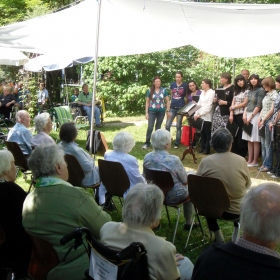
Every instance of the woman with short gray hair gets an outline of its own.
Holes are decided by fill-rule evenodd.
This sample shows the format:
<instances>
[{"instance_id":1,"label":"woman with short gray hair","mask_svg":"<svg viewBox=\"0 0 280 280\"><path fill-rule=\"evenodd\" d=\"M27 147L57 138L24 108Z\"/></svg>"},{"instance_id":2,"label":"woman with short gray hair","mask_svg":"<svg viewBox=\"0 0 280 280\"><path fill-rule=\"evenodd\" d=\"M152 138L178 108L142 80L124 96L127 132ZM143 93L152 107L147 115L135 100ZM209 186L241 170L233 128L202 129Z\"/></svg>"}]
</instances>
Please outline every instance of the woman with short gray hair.
<instances>
[{"instance_id":1,"label":"woman with short gray hair","mask_svg":"<svg viewBox=\"0 0 280 280\"><path fill-rule=\"evenodd\" d=\"M150 169L170 172L172 176L174 183L174 187L167 193L165 198L167 203L177 203L187 198L188 196L187 178L189 174L195 173L194 171L186 172L186 171L181 161L177 156L168 154L168 151L171 147L171 135L169 131L161 129L157 129L152 135L151 139L154 151L149 153L145 156L143 164L144 168ZM183 204L185 221L184 229L189 230L191 226L193 212L193 206L191 202L187 202ZM194 227L199 226L195 222Z\"/></svg>"},{"instance_id":2,"label":"woman with short gray hair","mask_svg":"<svg viewBox=\"0 0 280 280\"><path fill-rule=\"evenodd\" d=\"M132 135L128 132L122 131L116 134L113 140L113 145L114 151L107 151L104 156L105 160L118 162L122 164L128 176L130 183L130 187L124 194L124 199L127 194L132 187L138 183L144 183L146 182L143 176L140 174L138 162L136 158L128 153L131 152L132 148L136 145ZM99 188L99 204L102 205L105 203L105 197L106 189L102 183ZM106 201L106 206L108 206L107 203Z\"/></svg>"},{"instance_id":3,"label":"woman with short gray hair","mask_svg":"<svg viewBox=\"0 0 280 280\"><path fill-rule=\"evenodd\" d=\"M176 253L176 249L174 245L162 238L155 235L152 229L158 226L161 216L161 212L164 196L161 190L156 185L139 183L132 188L125 199L122 212L123 223L110 222L105 224L100 230L101 242L108 247L114 250L121 250L128 246L133 242L141 242L145 247L147 251L149 273L151 279L156 279L161 280L168 279L172 280L179 279L191 279L193 268L193 264L188 258ZM177 268L176 262L179 264Z\"/></svg>"},{"instance_id":4,"label":"woman with short gray hair","mask_svg":"<svg viewBox=\"0 0 280 280\"><path fill-rule=\"evenodd\" d=\"M52 137L49 136L50 133L52 129L52 121L51 121L49 113L41 113L34 118L34 125L37 132L37 134L32 138L31 142L31 146L34 147L44 144L54 144L55 142Z\"/></svg>"},{"instance_id":5,"label":"woman with short gray hair","mask_svg":"<svg viewBox=\"0 0 280 280\"><path fill-rule=\"evenodd\" d=\"M71 243L63 246L58 242L62 236L71 232L76 228L87 227L95 238L99 238L100 228L107 222L111 220L110 216L102 210L96 203L93 196L83 189L73 186L67 182L68 178L68 171L67 166L64 160L64 151L54 144L39 145L34 149L29 158L28 164L36 181L35 189L26 197L22 211L23 219L22 223L26 231L31 234L48 241L56 252L59 260L59 264L48 272L48 279L63 279L72 280L83 279L85 271L89 266L89 261L86 249L82 246L72 251L67 257L66 262L64 259L65 254L71 249Z\"/></svg>"},{"instance_id":6,"label":"woman with short gray hair","mask_svg":"<svg viewBox=\"0 0 280 280\"><path fill-rule=\"evenodd\" d=\"M251 180L249 171L247 165L246 160L242 157L236 154L230 152L232 146L233 138L230 132L225 128L219 128L212 134L211 144L213 148L217 153L203 158L197 170L197 175L208 177L216 178L222 181L228 194L230 202L230 207L223 213L222 217L226 220L238 220L240 213L241 200L246 193L248 188L251 186ZM214 232L216 241L219 242L224 242L223 234L220 230L216 219L210 218L206 218L210 230ZM238 232L238 224L235 222L235 230L233 236L234 241Z\"/></svg>"}]
</instances>

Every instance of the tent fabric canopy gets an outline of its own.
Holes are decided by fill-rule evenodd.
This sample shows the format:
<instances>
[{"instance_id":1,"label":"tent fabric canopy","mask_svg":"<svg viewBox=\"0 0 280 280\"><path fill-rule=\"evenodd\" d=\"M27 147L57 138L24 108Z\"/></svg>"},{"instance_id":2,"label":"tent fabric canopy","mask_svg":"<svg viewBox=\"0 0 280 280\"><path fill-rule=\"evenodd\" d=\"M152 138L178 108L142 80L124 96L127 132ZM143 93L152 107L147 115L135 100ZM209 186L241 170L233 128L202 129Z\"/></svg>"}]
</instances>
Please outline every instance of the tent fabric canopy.
<instances>
[{"instance_id":1,"label":"tent fabric canopy","mask_svg":"<svg viewBox=\"0 0 280 280\"><path fill-rule=\"evenodd\" d=\"M280 37L276 35L280 29L280 5L233 4L200 3L153 0L102 0L101 9L99 45L99 56L115 56L148 53L188 45L192 45L208 53L219 56L236 58L256 56L270 54L279 52ZM70 8L23 22L0 28L0 45L12 47L36 53L61 56L64 52L70 53L74 57L94 57L96 19L98 0L86 0ZM272 34L273 38L271 43L258 38L262 35Z\"/></svg>"},{"instance_id":2,"label":"tent fabric canopy","mask_svg":"<svg viewBox=\"0 0 280 280\"><path fill-rule=\"evenodd\" d=\"M0 46L0 65L9 65L18 66L22 65L28 61L28 57L21 52L20 50L9 48L1 48Z\"/></svg>"}]
</instances>

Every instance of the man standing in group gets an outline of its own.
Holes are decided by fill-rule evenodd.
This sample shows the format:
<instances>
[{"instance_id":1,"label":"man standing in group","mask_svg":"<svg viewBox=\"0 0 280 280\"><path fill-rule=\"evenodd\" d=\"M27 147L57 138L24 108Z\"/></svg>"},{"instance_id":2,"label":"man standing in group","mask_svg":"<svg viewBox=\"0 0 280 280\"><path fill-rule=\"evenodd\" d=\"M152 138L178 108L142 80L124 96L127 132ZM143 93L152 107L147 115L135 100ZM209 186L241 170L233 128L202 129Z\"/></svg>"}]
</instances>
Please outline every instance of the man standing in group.
<instances>
[{"instance_id":1,"label":"man standing in group","mask_svg":"<svg viewBox=\"0 0 280 280\"><path fill-rule=\"evenodd\" d=\"M276 247L280 242L280 186L273 183L263 183L256 187L251 189L244 197L241 209L241 213L240 220L243 231L243 237L238 239L236 243L230 242L223 244L216 244L209 247L200 255L195 265L192 278L193 280L198 279L202 280L207 279L223 279L232 280L263 279L276 280L280 279L280 254L275 251Z\"/></svg>"},{"instance_id":2,"label":"man standing in group","mask_svg":"<svg viewBox=\"0 0 280 280\"><path fill-rule=\"evenodd\" d=\"M40 83L39 85L39 89L37 97L38 97L37 103L38 101L38 107L39 105L42 109L43 108L47 101L49 96L48 91L45 87L44 83Z\"/></svg>"},{"instance_id":3,"label":"man standing in group","mask_svg":"<svg viewBox=\"0 0 280 280\"><path fill-rule=\"evenodd\" d=\"M31 99L29 90L25 90L25 92L23 88L23 83L21 82L19 82L17 88L15 88L14 93L16 101L15 106L20 110L24 109L24 106L29 103Z\"/></svg>"},{"instance_id":4,"label":"man standing in group","mask_svg":"<svg viewBox=\"0 0 280 280\"><path fill-rule=\"evenodd\" d=\"M249 70L245 69L244 68L241 72L241 75L243 75L247 82L248 82L250 74Z\"/></svg>"},{"instance_id":5,"label":"man standing in group","mask_svg":"<svg viewBox=\"0 0 280 280\"><path fill-rule=\"evenodd\" d=\"M32 134L28 128L30 127L30 116L28 112L24 110L21 110L17 112L16 117L16 125L10 130L8 134L7 141L14 142L18 143L18 144L22 151L25 156L29 156L30 155L32 151L31 144Z\"/></svg>"},{"instance_id":6,"label":"man standing in group","mask_svg":"<svg viewBox=\"0 0 280 280\"><path fill-rule=\"evenodd\" d=\"M91 92L89 92L87 83L82 86L82 92L79 94L77 103L82 106L84 110L85 110L89 120L90 125L91 124L92 110L92 99L93 97ZM95 105L94 108L94 112L95 122L97 127L102 127L102 125L100 121L100 111Z\"/></svg>"}]
</instances>

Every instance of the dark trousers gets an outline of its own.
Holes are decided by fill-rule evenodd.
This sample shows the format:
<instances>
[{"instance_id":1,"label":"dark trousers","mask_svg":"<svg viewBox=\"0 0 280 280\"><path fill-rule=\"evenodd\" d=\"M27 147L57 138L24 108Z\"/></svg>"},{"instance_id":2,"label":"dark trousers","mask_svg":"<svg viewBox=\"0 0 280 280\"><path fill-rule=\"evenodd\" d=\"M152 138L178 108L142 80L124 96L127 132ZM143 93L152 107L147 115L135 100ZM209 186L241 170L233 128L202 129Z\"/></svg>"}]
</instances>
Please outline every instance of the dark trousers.
<instances>
[{"instance_id":1,"label":"dark trousers","mask_svg":"<svg viewBox=\"0 0 280 280\"><path fill-rule=\"evenodd\" d=\"M202 151L207 150L205 151L210 152L210 148L211 132L211 122L207 121L204 121L203 125L203 129L201 131L201 149Z\"/></svg>"},{"instance_id":2,"label":"dark trousers","mask_svg":"<svg viewBox=\"0 0 280 280\"><path fill-rule=\"evenodd\" d=\"M275 151L276 159L276 163L272 171L276 176L280 176L280 127L278 124L275 129L275 135L274 142L276 153Z\"/></svg>"},{"instance_id":3,"label":"dark trousers","mask_svg":"<svg viewBox=\"0 0 280 280\"><path fill-rule=\"evenodd\" d=\"M234 122L238 125L239 129L237 134L235 138L234 136L234 143L233 141L231 152L232 152L241 156L244 157L247 155L248 147L247 141L242 139L242 133L243 119L242 121L243 114L238 114L240 115L234 115Z\"/></svg>"},{"instance_id":4,"label":"dark trousers","mask_svg":"<svg viewBox=\"0 0 280 280\"><path fill-rule=\"evenodd\" d=\"M206 218L206 219L209 229L210 230L214 232L219 230L220 229L217 222L217 219L210 218ZM222 214L222 218L225 220L228 220L239 219L240 215L228 213L229 212L225 212ZM237 227L238 227L238 222L234 222L234 226Z\"/></svg>"},{"instance_id":5,"label":"dark trousers","mask_svg":"<svg viewBox=\"0 0 280 280\"><path fill-rule=\"evenodd\" d=\"M149 145L150 143L151 136L154 126L154 125L156 122L155 129L156 130L160 129L165 116L165 111L153 112L149 111L148 127L146 135L146 141L145 143Z\"/></svg>"}]
</instances>

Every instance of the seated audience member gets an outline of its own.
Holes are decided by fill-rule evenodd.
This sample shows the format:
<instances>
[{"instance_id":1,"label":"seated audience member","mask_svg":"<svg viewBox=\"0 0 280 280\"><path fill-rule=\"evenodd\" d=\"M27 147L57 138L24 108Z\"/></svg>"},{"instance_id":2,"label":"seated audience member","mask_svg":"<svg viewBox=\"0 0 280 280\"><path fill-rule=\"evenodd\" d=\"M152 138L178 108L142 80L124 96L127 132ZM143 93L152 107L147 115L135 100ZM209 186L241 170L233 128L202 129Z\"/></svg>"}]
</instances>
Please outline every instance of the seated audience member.
<instances>
[{"instance_id":1,"label":"seated audience member","mask_svg":"<svg viewBox=\"0 0 280 280\"><path fill-rule=\"evenodd\" d=\"M205 177L211 177L219 179L222 181L228 194L230 202L230 206L228 210L223 213L223 218L228 220L233 219L239 219L241 200L251 185L250 173L249 172L246 161L243 157L230 152L232 146L233 138L230 132L225 128L219 128L212 134L211 145L217 153L203 158L197 170L197 175ZM210 218L206 218L209 229L215 233L215 242L223 242L224 240L223 236L220 230L216 219ZM237 237L236 235L238 231L238 224L235 222L235 229L233 237L233 241Z\"/></svg>"},{"instance_id":2,"label":"seated audience member","mask_svg":"<svg viewBox=\"0 0 280 280\"><path fill-rule=\"evenodd\" d=\"M16 168L14 164L14 158L10 151L2 150L0 152L0 225L5 233L5 240L1 239L0 246L0 279L7 279L7 270L1 270L1 268L11 268L15 275L15 279L19 279L28 276L28 269L31 251L31 244L27 235L22 225L22 207L27 194L24 191L21 187L14 183L16 179Z\"/></svg>"},{"instance_id":3,"label":"seated audience member","mask_svg":"<svg viewBox=\"0 0 280 280\"><path fill-rule=\"evenodd\" d=\"M91 92L89 92L87 83L82 86L82 92L78 95L78 99L77 101L80 106L81 104L84 110L85 110L88 117L89 122L91 125L92 111L92 99L93 97ZM100 111L95 105L94 110L94 115L97 128L98 127L102 127L102 125L100 121Z\"/></svg>"},{"instance_id":4,"label":"seated audience member","mask_svg":"<svg viewBox=\"0 0 280 280\"><path fill-rule=\"evenodd\" d=\"M166 203L176 203L181 201L188 197L188 193L187 180L188 175L194 173L193 171L187 172L178 156L171 155L167 152L171 147L171 135L169 131L161 129L159 129L152 133L152 145L154 150L146 155L143 164L144 168L163 171L167 171L171 173L174 183L173 189L169 191L166 195ZM185 221L184 229L189 230L191 226L193 211L194 213L193 205L190 201L183 204ZM198 224L194 224L194 228L198 226Z\"/></svg>"},{"instance_id":5,"label":"seated audience member","mask_svg":"<svg viewBox=\"0 0 280 280\"><path fill-rule=\"evenodd\" d=\"M74 187L67 182L68 178L68 173L67 166L64 160L64 152L57 145L51 144L37 146L33 151L29 158L28 163L36 182L35 190L26 197L23 207L23 226L27 232L48 241L56 251L60 263L48 273L48 279L64 279L71 280L83 279L85 270L89 268L89 260L84 245L70 252L65 261L63 261L63 257L71 246L71 242L63 246L58 242L63 236L73 231L79 227L87 227L95 238L99 238L100 228L107 222L111 220L110 216L97 205L92 195L80 188Z\"/></svg>"},{"instance_id":6,"label":"seated audience member","mask_svg":"<svg viewBox=\"0 0 280 280\"><path fill-rule=\"evenodd\" d=\"M79 93L79 89L78 88L74 88L73 94L70 99L71 102L73 102L77 101Z\"/></svg>"},{"instance_id":7,"label":"seated audience member","mask_svg":"<svg viewBox=\"0 0 280 280\"><path fill-rule=\"evenodd\" d=\"M15 102L15 97L13 93L11 93L11 87L7 85L6 84L3 88L3 94L0 95L0 114L4 114L4 118L10 119L10 114L12 110L12 108L16 101Z\"/></svg>"},{"instance_id":8,"label":"seated audience member","mask_svg":"<svg viewBox=\"0 0 280 280\"><path fill-rule=\"evenodd\" d=\"M155 235L152 229L158 226L161 218L161 210L164 197L162 191L155 185L151 185L139 183L130 190L124 202L122 213L123 223L110 222L105 224L100 230L101 242L106 246L114 250L121 250L128 246L133 242L142 242L147 251L148 263L150 278L153 279L163 280L167 279L172 280L179 279L191 279L193 264L189 259L179 254L176 254L176 249L174 245L163 238Z\"/></svg>"},{"instance_id":9,"label":"seated audience member","mask_svg":"<svg viewBox=\"0 0 280 280\"><path fill-rule=\"evenodd\" d=\"M243 236L238 239L236 243L230 242L223 244L215 244L207 248L199 257L195 265L192 279L197 279L201 280L208 279L246 280L251 279L263 279L276 280L280 279L280 257L279 253L275 251L280 239L280 186L273 183L263 183L256 187L251 189L245 196L242 203L240 219L243 232Z\"/></svg>"},{"instance_id":10,"label":"seated audience member","mask_svg":"<svg viewBox=\"0 0 280 280\"><path fill-rule=\"evenodd\" d=\"M100 179L98 169L95 165L93 158L86 152L81 148L75 142L78 132L74 122L69 122L63 124L60 129L60 133L59 134L61 142L59 143L59 147L63 149L66 154L70 154L76 157L82 168L85 174L85 176L82 182L83 186L90 186L100 182Z\"/></svg>"},{"instance_id":11,"label":"seated audience member","mask_svg":"<svg viewBox=\"0 0 280 280\"><path fill-rule=\"evenodd\" d=\"M16 117L16 125L10 130L8 134L7 141L14 142L18 143L18 144L22 151L25 156L31 155L30 154L32 150L31 145L32 134L30 130L28 129L30 126L30 116L28 112L24 110L21 110L17 112Z\"/></svg>"},{"instance_id":12,"label":"seated audience member","mask_svg":"<svg viewBox=\"0 0 280 280\"><path fill-rule=\"evenodd\" d=\"M49 113L41 113L34 118L34 125L37 132L37 134L33 137L31 141L31 145L34 147L44 144L55 144L55 142L52 137L49 136L50 131L51 133L52 127L52 121L51 121Z\"/></svg>"},{"instance_id":13,"label":"seated audience member","mask_svg":"<svg viewBox=\"0 0 280 280\"><path fill-rule=\"evenodd\" d=\"M127 174L130 181L130 188L125 192L124 197L125 198L128 192L132 187L138 183L145 183L145 179L140 173L138 164L137 159L133 156L128 154L132 149L135 145L135 142L131 134L127 132L120 132L116 134L113 140L113 145L114 151L107 151L104 156L105 160L118 162L122 164ZM99 201L100 205L105 204L105 196L106 190L102 182L99 188Z\"/></svg>"}]
</instances>

